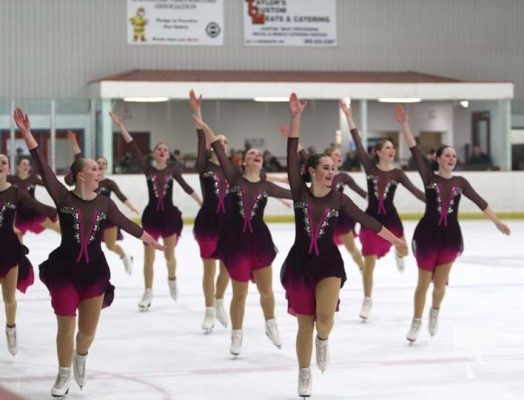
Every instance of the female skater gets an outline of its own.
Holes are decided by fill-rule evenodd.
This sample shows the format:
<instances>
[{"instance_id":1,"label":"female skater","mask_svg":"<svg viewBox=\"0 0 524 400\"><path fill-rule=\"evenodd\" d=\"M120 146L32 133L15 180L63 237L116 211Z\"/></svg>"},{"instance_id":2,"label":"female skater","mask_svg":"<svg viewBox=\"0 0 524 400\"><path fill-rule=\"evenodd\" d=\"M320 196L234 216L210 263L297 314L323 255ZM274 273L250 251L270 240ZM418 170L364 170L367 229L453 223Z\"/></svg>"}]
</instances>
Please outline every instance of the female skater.
<instances>
[{"instance_id":1,"label":"female skater","mask_svg":"<svg viewBox=\"0 0 524 400\"><path fill-rule=\"evenodd\" d=\"M22 243L23 237L28 231L38 234L46 229L50 229L60 234L60 228L57 219L51 218L33 209L28 209L20 206L17 210L15 220L15 226L18 231L18 237ZM30 159L27 157L21 157L18 161L16 168L16 175L8 175L7 181L20 189L25 191L33 198L35 198L35 189L37 185L43 186L42 181L39 176L32 171Z\"/></svg>"},{"instance_id":2,"label":"female skater","mask_svg":"<svg viewBox=\"0 0 524 400\"><path fill-rule=\"evenodd\" d=\"M265 332L274 345L280 348L281 342L275 317L275 302L272 284L272 263L277 253L268 228L263 219L264 211L268 197L286 198L290 200L292 192L262 178L260 174L264 158L259 150L251 149L245 153L242 161L243 171L239 170L228 158L218 138L198 116L194 114L193 119L197 127L202 128L218 159L228 181L232 207L230 220L226 233L220 237L214 257L222 259L231 277L233 294L230 309L232 328L230 353L236 356L240 354L242 342L242 329L246 298L250 279L254 279L260 295L260 301L265 320Z\"/></svg>"},{"instance_id":3,"label":"female skater","mask_svg":"<svg viewBox=\"0 0 524 400\"><path fill-rule=\"evenodd\" d=\"M418 267L418 281L414 297L414 314L411 327L407 335L407 340L412 342L416 340L420 329L427 291L432 280L433 282L432 305L430 310L428 330L432 337L437 333L439 310L445 294L445 289L451 268L455 260L463 252L463 241L460 226L458 222L458 211L460 199L462 194L475 203L503 234L510 235L510 230L504 223L500 221L486 201L478 195L465 178L452 175L457 162L456 152L451 146L442 146L436 151L435 160L439 168L435 174L425 160L410 130L406 111L400 104L394 108L395 117L401 128L406 142L412 153L416 165L424 184L426 196L426 206L425 211L415 230L412 244Z\"/></svg>"},{"instance_id":4,"label":"female skater","mask_svg":"<svg viewBox=\"0 0 524 400\"><path fill-rule=\"evenodd\" d=\"M15 293L17 288L24 294L28 286L32 285L34 281L34 275L33 268L26 256L27 248L22 245L13 228L16 213L21 209L49 219L56 219L56 210L37 201L24 190L8 182L9 160L5 155L0 153L0 282L6 317L6 336L8 351L14 356L17 352L16 317L17 303Z\"/></svg>"},{"instance_id":5,"label":"female skater","mask_svg":"<svg viewBox=\"0 0 524 400\"><path fill-rule=\"evenodd\" d=\"M362 272L364 267L364 263L361 252L357 247L355 241L355 237L356 233L355 228L355 221L350 218L347 215L341 214L338 219L334 237L335 242L337 245L344 244L344 245L361 271ZM363 198L366 199L367 195L366 191L360 187L350 175L344 172L340 171L333 177L333 188L343 193L344 187L346 185ZM334 162L336 170L339 171L342 161L342 156L339 148L334 147L326 149L325 154L331 157Z\"/></svg>"},{"instance_id":6,"label":"female skater","mask_svg":"<svg viewBox=\"0 0 524 400\"><path fill-rule=\"evenodd\" d=\"M352 137L357 149L357 155L364 168L367 177L368 195L368 205L366 212L380 222L397 236L404 237L403 226L393 202L397 186L400 183L421 201L425 201L424 193L415 187L403 171L393 166L395 154L395 148L390 140L381 140L375 147L376 158L370 157L363 146L357 129L352 117L352 110L340 99L340 108L346 116ZM364 257L363 283L364 289L364 301L359 315L363 322L369 317L372 306L373 273L376 261L388 253L391 247L391 243L379 237L372 231L364 227L360 231L359 237L362 245L362 253ZM404 266L403 259L407 254L407 248L395 248L395 255L398 269L403 272Z\"/></svg>"},{"instance_id":7,"label":"female skater","mask_svg":"<svg viewBox=\"0 0 524 400\"><path fill-rule=\"evenodd\" d=\"M111 112L109 114L114 123L119 129L126 143L130 144L132 153L146 177L149 197L148 203L142 215L142 226L155 239L162 237L165 248L164 255L168 272L168 286L172 300L177 300L178 292L176 269L175 248L181 233L183 224L180 211L172 202L173 179L177 181L186 193L190 195L198 204L202 204L200 197L185 181L177 167L168 165L170 153L167 145L163 143L156 144L153 151L153 158L155 166L149 165L145 157L125 127L122 118ZM143 297L138 304L139 310L144 311L149 309L152 300L153 270L155 255L154 250L144 245L144 273L145 289Z\"/></svg>"},{"instance_id":8,"label":"female skater","mask_svg":"<svg viewBox=\"0 0 524 400\"><path fill-rule=\"evenodd\" d=\"M359 209L346 195L335 189L332 183L337 170L330 156L317 154L309 157L306 164L305 179L312 182L309 189L300 174L297 152L301 115L306 106L305 102L301 103L293 92L290 97L291 119L287 152L288 177L293 195L295 214L295 241L282 267L281 280L286 292L289 313L297 317L298 327L296 346L299 370L298 394L302 397L311 397L311 373L310 368L313 345L313 337L316 326L316 336L315 341L317 365L322 372L326 369L329 360L328 339L334 324L334 316L339 304L339 292L346 279L343 261L339 250L333 239L336 231L338 217L343 214L357 221L381 237L402 249L406 246L404 240L396 237L376 220Z\"/></svg>"},{"instance_id":9,"label":"female skater","mask_svg":"<svg viewBox=\"0 0 524 400\"><path fill-rule=\"evenodd\" d=\"M109 197L113 192L123 204L124 203L133 213L139 215L139 211L134 206L121 191L115 181L105 177L105 173L107 169L107 160L103 157L98 157L96 160L98 166L99 176L99 185L97 191L100 194ZM102 239L105 243L107 248L117 254L122 259L126 272L131 276L133 264L132 265L133 258L127 255L123 249L116 243L117 239L121 238L121 234L116 226L106 222L106 226L103 232ZM83 154L77 140L76 134L71 131L67 131L67 137L72 147L75 158L83 158Z\"/></svg>"},{"instance_id":10,"label":"female skater","mask_svg":"<svg viewBox=\"0 0 524 400\"><path fill-rule=\"evenodd\" d=\"M47 260L40 265L40 278L47 287L51 296L51 304L57 317L57 335L56 339L59 370L55 383L50 391L53 397L63 398L68 393L71 376L71 364L73 364L73 374L76 382L82 388L86 381L85 363L89 349L94 339L101 309L110 305L114 295L114 288L110 283L110 270L101 247L101 237L106 221L114 224L136 237L152 248L161 250L164 248L139 226L126 218L109 198L96 193L98 186L98 167L94 160L80 158L74 161L65 179L68 185L74 185L74 189L69 191L59 181L43 157L31 132L29 118L20 108L14 110L14 120L24 139L41 173L45 187L56 205L60 221L61 231L61 245L51 252ZM75 338L76 313L78 309L78 330Z\"/></svg>"},{"instance_id":11,"label":"female skater","mask_svg":"<svg viewBox=\"0 0 524 400\"><path fill-rule=\"evenodd\" d=\"M226 328L228 324L228 317L225 311L223 301L224 294L229 282L229 275L222 261L219 262L219 272L216 282L216 291L215 287L216 259L212 256L216 251L218 240L229 222L231 206L230 202L229 187L215 152L211 150L205 138L205 134L201 129L197 129L198 141L198 148L196 166L199 174L203 203L195 219L193 232L199 246L204 269L202 283L206 310L202 325L202 329L207 332L211 332L215 322L215 317ZM202 120L201 112L202 96L197 97L192 89L189 95L189 102L194 114ZM227 151L227 138L223 135L219 135L218 140L225 152Z\"/></svg>"}]
</instances>

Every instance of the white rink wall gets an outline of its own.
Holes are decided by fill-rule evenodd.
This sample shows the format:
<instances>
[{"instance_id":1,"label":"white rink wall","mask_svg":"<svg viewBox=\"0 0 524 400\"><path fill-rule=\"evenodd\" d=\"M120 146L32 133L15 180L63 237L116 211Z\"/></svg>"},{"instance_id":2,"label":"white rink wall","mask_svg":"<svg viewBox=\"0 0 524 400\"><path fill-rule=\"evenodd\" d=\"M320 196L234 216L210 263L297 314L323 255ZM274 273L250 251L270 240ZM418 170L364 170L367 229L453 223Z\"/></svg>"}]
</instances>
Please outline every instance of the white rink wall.
<instances>
[{"instance_id":1,"label":"white rink wall","mask_svg":"<svg viewBox=\"0 0 524 400\"><path fill-rule=\"evenodd\" d=\"M524 180L524 171L503 172L491 171L489 172L461 172L456 174L465 177L473 187L491 206L498 213L504 213L511 217L524 216L524 196L523 192ZM140 211L144 209L147 203L147 190L145 177L141 175L108 175L107 177L114 180L126 196ZM424 204L411 195L404 187L400 186L397 190L395 201L397 209L402 216L407 217L420 215L424 210ZM173 194L173 200L176 206L181 210L185 221L193 221L199 208L198 204L182 190L180 186L175 182ZM293 215L293 211L278 200L270 199L265 212L266 217L282 218ZM460 210L463 215L483 215L473 202L463 196L460 206ZM182 176L197 193L201 194L198 175L193 173L187 173ZM367 202L347 187L344 192L351 197L361 208L365 208ZM36 193L36 198L48 204L53 204L44 188L38 187ZM134 219L138 217L133 213L114 196L112 198L127 217ZM360 186L366 189L365 176L363 172L355 172L350 174ZM422 190L422 182L418 172L405 172L411 180ZM275 175L285 176L285 173Z\"/></svg>"}]
</instances>

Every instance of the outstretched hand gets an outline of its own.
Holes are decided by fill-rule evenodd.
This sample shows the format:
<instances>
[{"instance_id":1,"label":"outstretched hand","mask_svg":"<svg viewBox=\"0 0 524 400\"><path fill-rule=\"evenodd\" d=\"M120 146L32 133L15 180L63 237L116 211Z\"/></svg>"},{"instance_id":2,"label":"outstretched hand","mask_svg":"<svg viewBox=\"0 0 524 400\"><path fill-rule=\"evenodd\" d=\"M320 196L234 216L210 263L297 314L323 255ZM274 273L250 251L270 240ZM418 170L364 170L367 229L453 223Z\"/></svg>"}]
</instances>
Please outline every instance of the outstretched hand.
<instances>
[{"instance_id":1,"label":"outstretched hand","mask_svg":"<svg viewBox=\"0 0 524 400\"><path fill-rule=\"evenodd\" d=\"M289 101L289 105L292 116L294 116L300 114L305 108L307 104L307 101L301 102L299 100L296 94L295 93L291 93Z\"/></svg>"},{"instance_id":2,"label":"outstretched hand","mask_svg":"<svg viewBox=\"0 0 524 400\"><path fill-rule=\"evenodd\" d=\"M68 130L66 134L68 140L73 141L71 142L76 142L77 140L77 138L76 133L71 130Z\"/></svg>"},{"instance_id":3,"label":"outstretched hand","mask_svg":"<svg viewBox=\"0 0 524 400\"><path fill-rule=\"evenodd\" d=\"M16 125L21 132L23 134L30 131L30 123L28 115L22 111L23 110L17 107L14 111L13 116Z\"/></svg>"},{"instance_id":4,"label":"outstretched hand","mask_svg":"<svg viewBox=\"0 0 524 400\"><path fill-rule=\"evenodd\" d=\"M202 94L201 96L200 94L198 98L197 98L193 89L191 89L189 93L189 103L195 113L199 110L200 110L203 100Z\"/></svg>"},{"instance_id":5,"label":"outstretched hand","mask_svg":"<svg viewBox=\"0 0 524 400\"><path fill-rule=\"evenodd\" d=\"M285 137L289 137L290 131L289 127L287 126L280 126L279 129L280 133Z\"/></svg>"},{"instance_id":6,"label":"outstretched hand","mask_svg":"<svg viewBox=\"0 0 524 400\"><path fill-rule=\"evenodd\" d=\"M109 112L109 116L110 116L112 120L115 125L116 126L120 128L123 126L123 118L119 116L113 112Z\"/></svg>"},{"instance_id":7,"label":"outstretched hand","mask_svg":"<svg viewBox=\"0 0 524 400\"><path fill-rule=\"evenodd\" d=\"M496 226L499 231L506 235L510 235L510 230L508 226L504 223L500 221L498 221L497 223L496 221Z\"/></svg>"},{"instance_id":8,"label":"outstretched hand","mask_svg":"<svg viewBox=\"0 0 524 400\"><path fill-rule=\"evenodd\" d=\"M397 122L401 125L406 124L408 120L407 115L407 113L405 109L402 105L398 104L394 106L394 115Z\"/></svg>"},{"instance_id":9,"label":"outstretched hand","mask_svg":"<svg viewBox=\"0 0 524 400\"><path fill-rule=\"evenodd\" d=\"M341 111L348 117L352 117L352 108L346 104L346 103L344 99L340 99L339 102L339 106Z\"/></svg>"}]
</instances>

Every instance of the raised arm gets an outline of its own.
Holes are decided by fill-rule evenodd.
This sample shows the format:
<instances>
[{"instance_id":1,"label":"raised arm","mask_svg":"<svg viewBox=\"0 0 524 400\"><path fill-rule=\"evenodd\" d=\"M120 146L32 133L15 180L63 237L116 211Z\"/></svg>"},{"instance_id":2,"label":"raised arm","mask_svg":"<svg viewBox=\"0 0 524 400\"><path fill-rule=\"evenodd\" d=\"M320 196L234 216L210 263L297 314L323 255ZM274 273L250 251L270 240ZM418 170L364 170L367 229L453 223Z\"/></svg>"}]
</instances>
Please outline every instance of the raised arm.
<instances>
[{"instance_id":1,"label":"raised arm","mask_svg":"<svg viewBox=\"0 0 524 400\"><path fill-rule=\"evenodd\" d=\"M193 120L196 129L198 140L197 149L196 170L200 172L204 172L206 164L206 160L207 150L205 133L204 132L201 125L194 120ZM197 118L198 120L202 120L201 107L203 99L201 95L197 98L193 90L190 90L189 97L189 103L192 109L193 113Z\"/></svg>"},{"instance_id":2,"label":"raised arm","mask_svg":"<svg viewBox=\"0 0 524 400\"><path fill-rule=\"evenodd\" d=\"M114 113L109 111L109 116L110 116L114 124L119 130L123 138L126 143L130 144L130 149L133 156L137 161L140 168L143 173L147 173L147 169L146 160L144 156L136 143L135 143L133 138L127 130L123 123L123 119Z\"/></svg>"},{"instance_id":3,"label":"raised arm","mask_svg":"<svg viewBox=\"0 0 524 400\"><path fill-rule=\"evenodd\" d=\"M16 108L13 115L15 123L20 131L21 134L41 174L41 177L48 192L55 202L55 204L61 200L67 191L67 189L60 183L40 152L38 148L38 144L35 139L30 129L30 124L29 117L20 108Z\"/></svg>"},{"instance_id":4,"label":"raised arm","mask_svg":"<svg viewBox=\"0 0 524 400\"><path fill-rule=\"evenodd\" d=\"M431 180L433 176L433 172L421 153L418 147L409 125L407 113L405 109L402 105L396 105L394 108L394 115L396 120L400 126L404 138L412 154L417 169L425 185L427 185Z\"/></svg>"},{"instance_id":5,"label":"raised arm","mask_svg":"<svg viewBox=\"0 0 524 400\"><path fill-rule=\"evenodd\" d=\"M364 147L361 140L360 135L352 117L352 109L341 99L339 102L339 106L341 110L346 116L346 117L352 138L356 146L357 156L362 164L366 172L369 173L374 166L373 161Z\"/></svg>"},{"instance_id":6,"label":"raised arm","mask_svg":"<svg viewBox=\"0 0 524 400\"><path fill-rule=\"evenodd\" d=\"M82 151L78 143L77 137L76 133L70 130L68 130L66 134L68 140L70 144L74 154L75 158L82 157Z\"/></svg>"},{"instance_id":7,"label":"raised arm","mask_svg":"<svg viewBox=\"0 0 524 400\"><path fill-rule=\"evenodd\" d=\"M231 162L225 153L224 149L217 139L217 137L208 125L200 118L196 115L193 115L193 120L196 125L201 127L204 132L206 140L210 144L214 150L226 178L230 184L234 184L241 176L239 169Z\"/></svg>"},{"instance_id":8,"label":"raised arm","mask_svg":"<svg viewBox=\"0 0 524 400\"><path fill-rule=\"evenodd\" d=\"M289 130L285 130L281 129L282 134L287 134L288 138L287 153L287 169L289 184L294 196L298 197L299 193L307 187L300 173L300 167L298 157L298 152L300 129L301 114L307 105L307 102L300 102L296 94L292 93L289 100L289 106L291 117Z\"/></svg>"}]
</instances>

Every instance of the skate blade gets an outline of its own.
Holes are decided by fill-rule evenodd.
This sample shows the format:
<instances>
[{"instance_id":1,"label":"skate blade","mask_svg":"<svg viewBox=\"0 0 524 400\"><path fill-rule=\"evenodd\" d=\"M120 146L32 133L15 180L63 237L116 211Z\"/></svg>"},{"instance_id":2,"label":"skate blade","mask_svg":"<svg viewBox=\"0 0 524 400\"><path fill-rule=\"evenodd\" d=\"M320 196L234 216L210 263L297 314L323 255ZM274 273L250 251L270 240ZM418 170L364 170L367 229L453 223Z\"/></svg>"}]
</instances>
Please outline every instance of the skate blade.
<instances>
[{"instance_id":1,"label":"skate blade","mask_svg":"<svg viewBox=\"0 0 524 400\"><path fill-rule=\"evenodd\" d=\"M51 397L52 395L53 400L63 400L67 398L67 395L69 391L69 388L64 395L56 395L52 394Z\"/></svg>"},{"instance_id":2,"label":"skate blade","mask_svg":"<svg viewBox=\"0 0 524 400\"><path fill-rule=\"evenodd\" d=\"M149 304L146 306L139 305L138 307L140 312L144 312L149 310L150 306L150 304Z\"/></svg>"},{"instance_id":3,"label":"skate blade","mask_svg":"<svg viewBox=\"0 0 524 400\"><path fill-rule=\"evenodd\" d=\"M218 320L220 323L224 328L228 328L228 321L224 321Z\"/></svg>"},{"instance_id":4,"label":"skate blade","mask_svg":"<svg viewBox=\"0 0 524 400\"><path fill-rule=\"evenodd\" d=\"M212 333L213 331L213 327L211 328L203 328L204 334L207 335Z\"/></svg>"}]
</instances>

